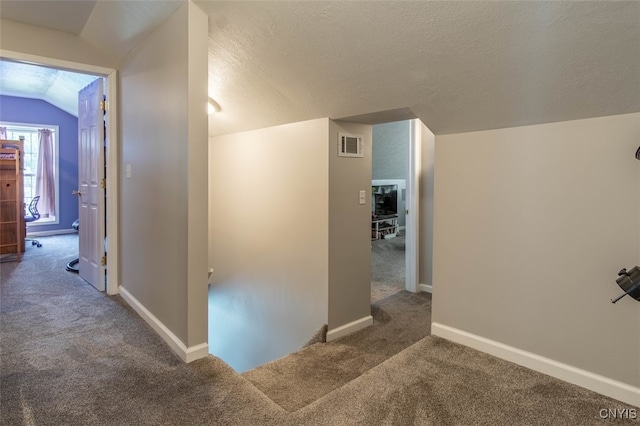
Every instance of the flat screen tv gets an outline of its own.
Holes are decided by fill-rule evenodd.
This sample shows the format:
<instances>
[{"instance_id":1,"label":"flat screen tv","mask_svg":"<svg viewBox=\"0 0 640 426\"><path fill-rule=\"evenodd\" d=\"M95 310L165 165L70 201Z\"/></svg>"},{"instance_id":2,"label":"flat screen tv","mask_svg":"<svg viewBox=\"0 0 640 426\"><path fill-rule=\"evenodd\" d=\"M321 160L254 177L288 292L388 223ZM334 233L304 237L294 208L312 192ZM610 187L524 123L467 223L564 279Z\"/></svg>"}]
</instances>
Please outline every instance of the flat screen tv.
<instances>
[{"instance_id":1,"label":"flat screen tv","mask_svg":"<svg viewBox=\"0 0 640 426\"><path fill-rule=\"evenodd\" d=\"M373 214L378 217L393 216L398 214L397 185L378 185L376 186L372 186Z\"/></svg>"}]
</instances>

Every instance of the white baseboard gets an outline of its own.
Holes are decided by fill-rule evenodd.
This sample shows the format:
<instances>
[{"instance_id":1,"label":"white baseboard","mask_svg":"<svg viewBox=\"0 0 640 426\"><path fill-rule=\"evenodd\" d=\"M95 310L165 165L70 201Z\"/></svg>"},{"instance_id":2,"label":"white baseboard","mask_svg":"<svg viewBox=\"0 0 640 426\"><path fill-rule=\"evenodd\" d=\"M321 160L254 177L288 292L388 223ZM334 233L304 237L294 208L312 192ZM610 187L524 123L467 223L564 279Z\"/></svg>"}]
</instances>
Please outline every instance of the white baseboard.
<instances>
[{"instance_id":1,"label":"white baseboard","mask_svg":"<svg viewBox=\"0 0 640 426\"><path fill-rule=\"evenodd\" d=\"M187 348L182 341L175 336L165 325L146 308L128 291L124 287L120 286L120 294L125 301L143 318L184 361L188 363L207 356L209 354L207 342Z\"/></svg>"},{"instance_id":2,"label":"white baseboard","mask_svg":"<svg viewBox=\"0 0 640 426\"><path fill-rule=\"evenodd\" d=\"M425 292L432 293L432 285L430 284L419 284L418 287L418 292Z\"/></svg>"},{"instance_id":3,"label":"white baseboard","mask_svg":"<svg viewBox=\"0 0 640 426\"><path fill-rule=\"evenodd\" d=\"M49 236L67 234L73 234L77 233L77 231L73 229L58 229L60 230L38 231L28 231L26 235L27 237L28 238Z\"/></svg>"},{"instance_id":4,"label":"white baseboard","mask_svg":"<svg viewBox=\"0 0 640 426\"><path fill-rule=\"evenodd\" d=\"M339 338L355 332L370 326L373 324L373 319L371 315L365 317L328 331L327 334L326 341L329 342L335 340Z\"/></svg>"},{"instance_id":5,"label":"white baseboard","mask_svg":"<svg viewBox=\"0 0 640 426\"><path fill-rule=\"evenodd\" d=\"M629 404L640 407L640 388L624 383L532 353L448 326L434 322L431 326L432 334L475 349L562 380Z\"/></svg>"}]
</instances>

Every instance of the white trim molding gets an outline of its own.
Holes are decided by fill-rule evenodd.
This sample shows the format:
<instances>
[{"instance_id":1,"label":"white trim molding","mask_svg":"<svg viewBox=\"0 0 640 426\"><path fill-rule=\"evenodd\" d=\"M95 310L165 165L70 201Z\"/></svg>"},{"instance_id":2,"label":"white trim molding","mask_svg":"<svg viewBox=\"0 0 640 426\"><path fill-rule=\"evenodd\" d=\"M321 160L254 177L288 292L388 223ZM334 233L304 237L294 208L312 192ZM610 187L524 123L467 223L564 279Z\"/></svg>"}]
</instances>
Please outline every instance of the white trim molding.
<instances>
[{"instance_id":1,"label":"white trim molding","mask_svg":"<svg viewBox=\"0 0 640 426\"><path fill-rule=\"evenodd\" d=\"M328 331L327 334L326 341L329 342L335 340L339 338L355 332L370 326L373 324L373 319L371 315L370 315L357 320Z\"/></svg>"},{"instance_id":2,"label":"white trim molding","mask_svg":"<svg viewBox=\"0 0 640 426\"><path fill-rule=\"evenodd\" d=\"M109 260L106 267L107 281L107 286L106 290L109 295L119 294L119 252L120 248L119 237L119 225L118 221L119 211L119 184L118 175L119 165L118 114L117 104L118 100L118 76L116 70L110 70L106 77L107 91L106 140L106 148L105 159L107 167L105 176L107 184L106 193L106 238L108 242Z\"/></svg>"},{"instance_id":3,"label":"white trim molding","mask_svg":"<svg viewBox=\"0 0 640 426\"><path fill-rule=\"evenodd\" d=\"M125 301L152 327L155 332L159 334L168 345L180 356L182 360L188 363L209 355L208 344L207 342L190 347L186 347L182 341L174 334L156 317L146 308L130 293L124 287L120 286L120 294Z\"/></svg>"},{"instance_id":4,"label":"white trim molding","mask_svg":"<svg viewBox=\"0 0 640 426\"><path fill-rule=\"evenodd\" d=\"M63 229L44 231L39 231L35 230L33 231L29 231L30 228L28 226L26 235L28 238L33 237L39 237L59 235L66 234L77 234L77 231L73 229Z\"/></svg>"},{"instance_id":5,"label":"white trim molding","mask_svg":"<svg viewBox=\"0 0 640 426\"><path fill-rule=\"evenodd\" d=\"M640 407L640 388L621 382L560 362L498 342L451 327L434 322L431 327L431 334L475 349L514 363L607 396L625 403Z\"/></svg>"},{"instance_id":6,"label":"white trim molding","mask_svg":"<svg viewBox=\"0 0 640 426\"><path fill-rule=\"evenodd\" d=\"M432 293L432 285L430 284L424 284L422 283L418 285L418 292L423 292Z\"/></svg>"},{"instance_id":7,"label":"white trim molding","mask_svg":"<svg viewBox=\"0 0 640 426\"><path fill-rule=\"evenodd\" d=\"M49 57L48 57L4 49L0 49L0 57L6 58L23 62L29 62L34 64L43 65L50 67L75 71L81 71L86 73L95 74L106 75L114 71L114 69L107 67L87 64Z\"/></svg>"},{"instance_id":8,"label":"white trim molding","mask_svg":"<svg viewBox=\"0 0 640 426\"><path fill-rule=\"evenodd\" d=\"M406 197L405 204L406 208L405 223L405 290L416 293L418 291L419 279L420 251L420 172L422 168L421 161L422 157L421 150L421 142L422 138L421 121L418 119L413 119L409 121L410 127L408 157L408 178L406 184Z\"/></svg>"}]
</instances>

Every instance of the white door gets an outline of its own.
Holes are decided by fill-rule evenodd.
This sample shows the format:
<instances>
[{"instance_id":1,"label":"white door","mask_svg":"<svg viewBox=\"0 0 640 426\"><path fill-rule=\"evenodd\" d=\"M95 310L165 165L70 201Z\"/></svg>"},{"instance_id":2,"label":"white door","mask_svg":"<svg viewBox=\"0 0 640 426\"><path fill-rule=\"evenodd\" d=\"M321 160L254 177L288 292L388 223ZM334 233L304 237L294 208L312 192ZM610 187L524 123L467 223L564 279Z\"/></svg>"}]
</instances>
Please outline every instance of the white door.
<instances>
[{"instance_id":1,"label":"white door","mask_svg":"<svg viewBox=\"0 0 640 426\"><path fill-rule=\"evenodd\" d=\"M78 191L79 199L79 275L97 289L105 292L105 269L106 259L104 239L105 235L105 197L104 180L105 176L104 159L104 121L102 104L103 98L103 79L98 79L79 92L78 124L79 128L79 173L79 187Z\"/></svg>"}]
</instances>

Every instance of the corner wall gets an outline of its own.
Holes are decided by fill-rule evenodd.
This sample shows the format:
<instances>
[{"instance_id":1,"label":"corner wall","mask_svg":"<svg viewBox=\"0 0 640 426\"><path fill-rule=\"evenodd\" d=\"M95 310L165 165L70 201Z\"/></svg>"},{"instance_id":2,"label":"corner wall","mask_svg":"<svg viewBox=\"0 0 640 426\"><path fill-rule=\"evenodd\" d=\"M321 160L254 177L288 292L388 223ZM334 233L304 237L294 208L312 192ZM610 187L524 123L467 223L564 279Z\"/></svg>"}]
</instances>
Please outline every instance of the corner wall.
<instances>
[{"instance_id":1,"label":"corner wall","mask_svg":"<svg viewBox=\"0 0 640 426\"><path fill-rule=\"evenodd\" d=\"M207 16L191 2L187 2L127 55L120 65L120 98L122 150L120 216L121 294L186 361L207 355L207 225L207 119L206 108L207 66L206 42L207 38Z\"/></svg>"},{"instance_id":2,"label":"corner wall","mask_svg":"<svg viewBox=\"0 0 640 426\"><path fill-rule=\"evenodd\" d=\"M433 220L434 210L434 184L435 148L435 136L425 125L421 123L421 164L419 194L419 212L420 216L419 223L419 284L430 286L433 284L433 246L434 224Z\"/></svg>"},{"instance_id":3,"label":"corner wall","mask_svg":"<svg viewBox=\"0 0 640 426\"><path fill-rule=\"evenodd\" d=\"M208 303L207 299L209 278L208 227L209 220L208 203L208 150L209 152L207 107L208 101L208 17L200 8L188 0L187 46L188 52L188 75L187 80L188 106L187 131L188 135L187 174L187 192L188 196L187 215L187 332L187 346L192 348L197 344L201 350L199 356L208 355Z\"/></svg>"},{"instance_id":4,"label":"corner wall","mask_svg":"<svg viewBox=\"0 0 640 426\"><path fill-rule=\"evenodd\" d=\"M329 128L328 153L329 161L329 308L328 327L330 332L353 322L359 322L351 331L371 324L364 319L371 317L371 209L372 126L331 120ZM364 135L364 158L338 157L338 132ZM366 199L364 204L359 204L359 190L365 190Z\"/></svg>"},{"instance_id":5,"label":"corner wall","mask_svg":"<svg viewBox=\"0 0 640 426\"><path fill-rule=\"evenodd\" d=\"M221 358L236 370L242 372L300 349L327 320L328 246L329 224L329 167L327 155L328 119L324 118L211 138L209 163L210 261L214 269L209 294L209 336L210 352Z\"/></svg>"},{"instance_id":6,"label":"corner wall","mask_svg":"<svg viewBox=\"0 0 640 426\"><path fill-rule=\"evenodd\" d=\"M433 322L568 365L638 389L640 382L640 303L628 297L614 305L609 300L621 291L615 282L618 270L640 264L640 162L633 158L640 141L640 114L624 115L436 137L434 275Z\"/></svg>"}]
</instances>

